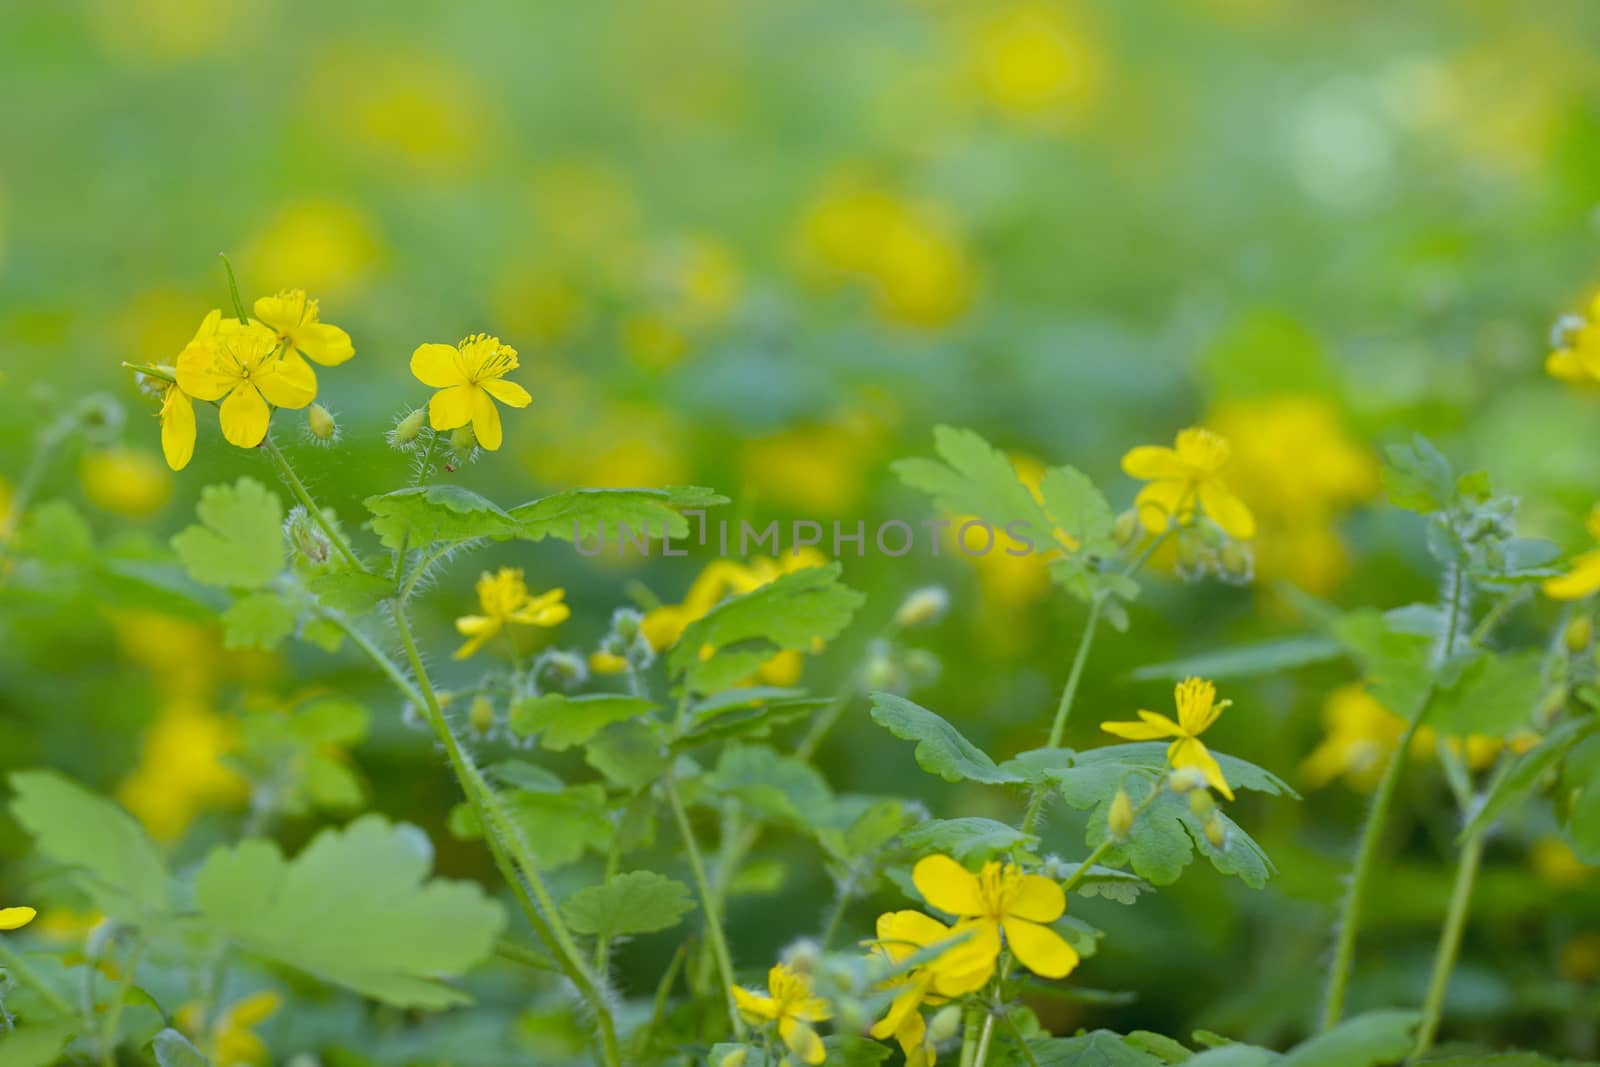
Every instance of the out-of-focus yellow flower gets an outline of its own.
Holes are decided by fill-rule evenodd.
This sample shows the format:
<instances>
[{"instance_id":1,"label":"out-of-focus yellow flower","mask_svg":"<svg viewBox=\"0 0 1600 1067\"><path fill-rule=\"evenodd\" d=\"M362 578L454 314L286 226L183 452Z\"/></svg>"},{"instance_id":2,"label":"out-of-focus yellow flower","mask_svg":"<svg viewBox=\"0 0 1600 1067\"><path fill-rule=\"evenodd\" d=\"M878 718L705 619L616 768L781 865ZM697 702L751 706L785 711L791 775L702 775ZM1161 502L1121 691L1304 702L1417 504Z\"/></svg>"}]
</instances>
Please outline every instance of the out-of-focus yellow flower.
<instances>
[{"instance_id":1,"label":"out-of-focus yellow flower","mask_svg":"<svg viewBox=\"0 0 1600 1067\"><path fill-rule=\"evenodd\" d=\"M456 620L457 631L469 639L455 653L455 659L464 659L472 655L507 626L512 624L525 626L547 628L558 625L570 616L570 609L564 602L564 590L559 588L534 596L530 595L522 569L501 567L494 575L484 571L477 583L476 588L482 614L464 616Z\"/></svg>"},{"instance_id":2,"label":"out-of-focus yellow flower","mask_svg":"<svg viewBox=\"0 0 1600 1067\"><path fill-rule=\"evenodd\" d=\"M588 661L590 671L597 675L618 675L626 672L628 668L628 660L623 656L602 650L598 650L590 654Z\"/></svg>"},{"instance_id":3,"label":"out-of-focus yellow flower","mask_svg":"<svg viewBox=\"0 0 1600 1067\"><path fill-rule=\"evenodd\" d=\"M932 1044L928 1041L926 1024L918 1010L925 1004L937 1004L979 989L992 974L995 961L984 936L970 936L976 931L956 929L918 911L906 910L879 915L873 950L895 965L920 952L946 942L956 942L929 962L893 980L889 986L895 994L886 1014L871 1027L869 1034L880 1041L893 1037L900 1045L910 1067L933 1067L936 1058Z\"/></svg>"},{"instance_id":4,"label":"out-of-focus yellow flower","mask_svg":"<svg viewBox=\"0 0 1600 1067\"><path fill-rule=\"evenodd\" d=\"M685 450L691 431L674 411L644 402L616 403L596 394L593 385L545 364L533 369L542 416L527 446L518 455L538 480L546 484L578 484L606 488L681 484L693 474ZM638 555L628 555L626 562L638 562Z\"/></svg>"},{"instance_id":5,"label":"out-of-focus yellow flower","mask_svg":"<svg viewBox=\"0 0 1600 1067\"><path fill-rule=\"evenodd\" d=\"M910 201L868 184L846 179L827 189L802 219L799 238L802 254L810 270L828 279L847 279L865 283L871 292L874 310L885 320L898 324L923 327L943 327L961 316L971 304L976 286L974 271L960 236L944 211L928 204Z\"/></svg>"},{"instance_id":6,"label":"out-of-focus yellow flower","mask_svg":"<svg viewBox=\"0 0 1600 1067\"><path fill-rule=\"evenodd\" d=\"M1185 679L1175 687L1175 700L1178 717L1176 722L1164 715L1144 710L1138 712L1141 722L1107 722L1101 724L1102 730L1127 739L1139 741L1172 738L1167 754L1169 765L1175 769L1196 769L1204 775L1209 785L1232 802L1234 796L1216 760L1199 738L1232 702L1227 700L1217 701L1215 683L1192 677Z\"/></svg>"},{"instance_id":7,"label":"out-of-focus yellow flower","mask_svg":"<svg viewBox=\"0 0 1600 1067\"><path fill-rule=\"evenodd\" d=\"M58 942L80 941L106 918L102 913L95 911L76 911L71 909L53 907L42 913L33 927L34 934Z\"/></svg>"},{"instance_id":8,"label":"out-of-focus yellow flower","mask_svg":"<svg viewBox=\"0 0 1600 1067\"><path fill-rule=\"evenodd\" d=\"M225 4L210 0L163 0L159 3L129 4L114 0L97 0L83 9L93 34L107 51L128 65L143 67L190 61L223 52L232 41L248 40L265 6L257 0L231 0Z\"/></svg>"},{"instance_id":9,"label":"out-of-focus yellow flower","mask_svg":"<svg viewBox=\"0 0 1600 1067\"><path fill-rule=\"evenodd\" d=\"M640 213L639 203L626 176L606 163L579 159L560 160L538 170L533 177L533 206L538 228L565 253L599 269L612 281L619 281L636 268L637 258L636 234Z\"/></svg>"},{"instance_id":10,"label":"out-of-focus yellow flower","mask_svg":"<svg viewBox=\"0 0 1600 1067\"><path fill-rule=\"evenodd\" d=\"M775 1024L783 1043L804 1063L813 1067L826 1061L826 1049L812 1025L832 1018L832 1011L826 1000L816 996L809 977L783 964L776 964L768 973L767 994L760 994L734 985L731 990L736 1006L748 1023L759 1026Z\"/></svg>"},{"instance_id":11,"label":"out-of-focus yellow flower","mask_svg":"<svg viewBox=\"0 0 1600 1067\"><path fill-rule=\"evenodd\" d=\"M35 908L24 906L13 906L11 907L0 907L0 931L10 931L20 929L33 921L37 914Z\"/></svg>"},{"instance_id":12,"label":"out-of-focus yellow flower","mask_svg":"<svg viewBox=\"0 0 1600 1067\"><path fill-rule=\"evenodd\" d=\"M215 629L194 622L155 612L133 611L108 612L119 647L129 659L148 668L162 695L174 699L205 699L213 693L228 663Z\"/></svg>"},{"instance_id":13,"label":"out-of-focus yellow flower","mask_svg":"<svg viewBox=\"0 0 1600 1067\"><path fill-rule=\"evenodd\" d=\"M487 450L498 450L502 441L502 428L496 400L516 408L527 407L533 398L522 386L506 380L503 376L519 367L516 350L485 333L466 337L455 346L431 343L421 345L414 351L410 365L413 375L424 384L437 389L429 404L430 423L435 430L451 430L471 423L478 443Z\"/></svg>"},{"instance_id":14,"label":"out-of-focus yellow flower","mask_svg":"<svg viewBox=\"0 0 1600 1067\"><path fill-rule=\"evenodd\" d=\"M1565 601L1582 599L1600 591L1600 549L1595 549L1580 554L1572 559L1570 568L1566 574L1545 580L1541 590L1552 599ZM1593 538L1600 542L1600 504L1596 504L1586 521L1586 529Z\"/></svg>"},{"instance_id":15,"label":"out-of-focus yellow flower","mask_svg":"<svg viewBox=\"0 0 1600 1067\"><path fill-rule=\"evenodd\" d=\"M1103 78L1103 57L1083 26L1073 23L1064 5L1027 1L984 16L969 30L969 61L980 92L987 101L1004 114L1018 119L1058 122L1075 117L1097 98Z\"/></svg>"},{"instance_id":16,"label":"out-of-focus yellow flower","mask_svg":"<svg viewBox=\"0 0 1600 1067\"><path fill-rule=\"evenodd\" d=\"M643 369L651 371L663 371L676 366L686 358L690 351L690 338L667 314L649 310L642 310L628 314L622 322L622 347L629 360Z\"/></svg>"},{"instance_id":17,"label":"out-of-focus yellow flower","mask_svg":"<svg viewBox=\"0 0 1600 1067\"><path fill-rule=\"evenodd\" d=\"M278 1012L281 1006L281 997L275 991L265 991L245 998L231 1005L216 1018L208 1032L201 1032L204 1024L201 1004L193 1002L179 1006L175 1019L178 1027L189 1035L212 1062L222 1067L236 1067L240 1065L263 1065L269 1063L269 1049L253 1030Z\"/></svg>"},{"instance_id":18,"label":"out-of-focus yellow flower","mask_svg":"<svg viewBox=\"0 0 1600 1067\"><path fill-rule=\"evenodd\" d=\"M319 301L308 298L306 292L300 289L285 289L275 296L258 298L253 307L255 317L277 335L280 344L323 366L336 366L352 358L354 351L349 333L338 327L319 320Z\"/></svg>"},{"instance_id":19,"label":"out-of-focus yellow flower","mask_svg":"<svg viewBox=\"0 0 1600 1067\"><path fill-rule=\"evenodd\" d=\"M85 451L80 464L80 481L87 499L97 507L132 518L146 517L158 511L169 500L172 489L172 479L162 462L149 453L122 447L114 447ZM192 415L190 438L192 450Z\"/></svg>"},{"instance_id":20,"label":"out-of-focus yellow flower","mask_svg":"<svg viewBox=\"0 0 1600 1067\"><path fill-rule=\"evenodd\" d=\"M1538 877L1551 885L1562 888L1572 888L1589 880L1596 874L1596 869L1584 863L1566 841L1557 836L1546 836L1534 841L1529 851L1529 862Z\"/></svg>"},{"instance_id":21,"label":"out-of-focus yellow flower","mask_svg":"<svg viewBox=\"0 0 1600 1067\"><path fill-rule=\"evenodd\" d=\"M493 289L495 318L510 332L536 346L555 346L574 338L590 321L589 302L583 288L566 273L547 267L535 267L510 272L499 279Z\"/></svg>"},{"instance_id":22,"label":"out-of-focus yellow flower","mask_svg":"<svg viewBox=\"0 0 1600 1067\"><path fill-rule=\"evenodd\" d=\"M1571 939L1561 948L1558 965L1561 976L1569 982L1588 984L1600 983L1600 933L1591 932L1577 935Z\"/></svg>"},{"instance_id":23,"label":"out-of-focus yellow flower","mask_svg":"<svg viewBox=\"0 0 1600 1067\"><path fill-rule=\"evenodd\" d=\"M622 347L629 360L644 369L659 372L677 366L693 353L697 336L724 323L734 311L742 291L742 278L735 253L721 241L707 236L692 236L668 243L652 257L641 278L643 291L636 299L640 306L622 321Z\"/></svg>"},{"instance_id":24,"label":"out-of-focus yellow flower","mask_svg":"<svg viewBox=\"0 0 1600 1067\"><path fill-rule=\"evenodd\" d=\"M1199 509L1229 536L1243 540L1254 537L1256 527L1252 513L1221 478L1221 469L1227 465L1232 452L1226 439L1203 428L1189 428L1178 432L1173 449L1162 446L1138 446L1124 455L1121 466L1127 475L1148 483L1136 497L1135 507L1145 528L1154 534L1167 530L1171 524L1190 525Z\"/></svg>"},{"instance_id":25,"label":"out-of-focus yellow flower","mask_svg":"<svg viewBox=\"0 0 1600 1067\"><path fill-rule=\"evenodd\" d=\"M253 240L243 257L247 273L268 287L302 286L325 296L347 293L365 281L381 257L381 245L373 221L358 207L342 200L317 198L295 201L285 205Z\"/></svg>"},{"instance_id":26,"label":"out-of-focus yellow flower","mask_svg":"<svg viewBox=\"0 0 1600 1067\"><path fill-rule=\"evenodd\" d=\"M1003 943L1024 967L1043 978L1058 979L1070 974L1079 962L1079 954L1048 925L1062 918L1067 904L1061 885L1049 878L1024 873L1017 865L988 861L976 876L951 857L937 853L920 859L913 869L913 883L930 906L959 918L952 933L970 935L959 951L967 965L962 968L970 977L981 971L976 965L980 958L988 962L983 981L992 973Z\"/></svg>"},{"instance_id":27,"label":"out-of-focus yellow flower","mask_svg":"<svg viewBox=\"0 0 1600 1067\"><path fill-rule=\"evenodd\" d=\"M883 436L877 427L866 420L847 416L839 421L795 426L749 441L739 459L742 481L763 500L818 516L838 516L851 511L859 502L865 487L865 471L870 470L882 452Z\"/></svg>"},{"instance_id":28,"label":"out-of-focus yellow flower","mask_svg":"<svg viewBox=\"0 0 1600 1067\"><path fill-rule=\"evenodd\" d=\"M213 335L195 340L179 356L176 369L177 385L190 396L205 401L221 401L219 418L224 438L240 448L255 448L264 439L270 423L271 407L301 409L313 401L317 388L315 375L298 353L291 351L278 355L278 341L272 330L256 322L242 323L222 319Z\"/></svg>"},{"instance_id":29,"label":"out-of-focus yellow flower","mask_svg":"<svg viewBox=\"0 0 1600 1067\"><path fill-rule=\"evenodd\" d=\"M1554 331L1555 348L1547 357L1545 365L1547 373L1560 380L1572 383L1593 383L1600 380L1600 296L1595 296L1583 315L1567 315L1559 322Z\"/></svg>"},{"instance_id":30,"label":"out-of-focus yellow flower","mask_svg":"<svg viewBox=\"0 0 1600 1067\"><path fill-rule=\"evenodd\" d=\"M1301 775L1307 786L1314 789L1323 787L1342 776L1352 788L1368 791L1376 787L1406 730L1405 721L1373 698L1363 684L1351 683L1333 690L1325 700L1323 713L1326 737L1301 765Z\"/></svg>"},{"instance_id":31,"label":"out-of-focus yellow flower","mask_svg":"<svg viewBox=\"0 0 1600 1067\"><path fill-rule=\"evenodd\" d=\"M1379 489L1379 464L1372 453L1345 434L1337 410L1325 397L1289 394L1234 401L1218 407L1207 421L1232 447L1227 480L1251 505L1263 528L1257 543L1256 570L1263 578L1287 577L1302 589L1318 594L1330 591L1348 568L1347 551L1335 527L1338 516L1350 507L1374 497Z\"/></svg>"},{"instance_id":32,"label":"out-of-focus yellow flower","mask_svg":"<svg viewBox=\"0 0 1600 1067\"><path fill-rule=\"evenodd\" d=\"M166 706L145 733L138 765L119 787L118 797L122 804L143 823L154 839L165 844L178 840L202 809L236 805L248 795L247 783L221 761L234 747L235 731L231 722L194 701L177 701Z\"/></svg>"}]
</instances>

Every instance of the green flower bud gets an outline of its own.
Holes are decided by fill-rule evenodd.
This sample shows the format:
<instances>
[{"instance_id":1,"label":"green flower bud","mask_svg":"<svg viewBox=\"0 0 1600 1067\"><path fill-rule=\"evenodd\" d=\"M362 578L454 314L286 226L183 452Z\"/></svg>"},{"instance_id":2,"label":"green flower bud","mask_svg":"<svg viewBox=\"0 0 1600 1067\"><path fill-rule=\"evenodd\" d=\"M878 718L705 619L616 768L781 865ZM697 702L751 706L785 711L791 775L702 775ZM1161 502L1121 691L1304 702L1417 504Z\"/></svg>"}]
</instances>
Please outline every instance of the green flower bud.
<instances>
[{"instance_id":1,"label":"green flower bud","mask_svg":"<svg viewBox=\"0 0 1600 1067\"><path fill-rule=\"evenodd\" d=\"M942 586L927 586L912 591L898 608L895 618L897 624L906 628L932 624L940 620L948 609L950 601L948 592Z\"/></svg>"},{"instance_id":2,"label":"green flower bud","mask_svg":"<svg viewBox=\"0 0 1600 1067\"><path fill-rule=\"evenodd\" d=\"M1215 850L1225 850L1227 846L1227 827L1218 814L1214 810L1204 822L1204 830L1207 840Z\"/></svg>"},{"instance_id":3,"label":"green flower bud","mask_svg":"<svg viewBox=\"0 0 1600 1067\"><path fill-rule=\"evenodd\" d=\"M1191 767L1172 771L1168 777L1168 788L1174 793L1183 794L1198 788L1203 788L1207 785L1204 775Z\"/></svg>"},{"instance_id":4,"label":"green flower bud","mask_svg":"<svg viewBox=\"0 0 1600 1067\"><path fill-rule=\"evenodd\" d=\"M962 1024L962 1009L957 1004L949 1004L933 1015L928 1024L927 1037L930 1044L940 1044L953 1038L959 1031Z\"/></svg>"},{"instance_id":5,"label":"green flower bud","mask_svg":"<svg viewBox=\"0 0 1600 1067\"><path fill-rule=\"evenodd\" d=\"M1189 794L1189 806L1192 813L1198 817L1205 818L1211 815L1216 809L1215 801L1208 789L1196 789Z\"/></svg>"},{"instance_id":6,"label":"green flower bud","mask_svg":"<svg viewBox=\"0 0 1600 1067\"><path fill-rule=\"evenodd\" d=\"M389 435L389 443L395 448L404 448L414 442L423 430L426 419L426 409L419 408L397 420Z\"/></svg>"},{"instance_id":7,"label":"green flower bud","mask_svg":"<svg viewBox=\"0 0 1600 1067\"><path fill-rule=\"evenodd\" d=\"M1254 567L1254 556L1248 547L1234 541L1228 541L1220 550L1218 557L1224 577L1236 582L1247 582L1252 578Z\"/></svg>"},{"instance_id":8,"label":"green flower bud","mask_svg":"<svg viewBox=\"0 0 1600 1067\"><path fill-rule=\"evenodd\" d=\"M451 432L449 444L452 450L461 456L471 453L477 446L477 440L470 425L464 425Z\"/></svg>"},{"instance_id":9,"label":"green flower bud","mask_svg":"<svg viewBox=\"0 0 1600 1067\"><path fill-rule=\"evenodd\" d=\"M1113 538L1120 547L1128 547L1137 542L1142 533L1142 524L1136 511L1131 508L1117 515L1113 529Z\"/></svg>"},{"instance_id":10,"label":"green flower bud","mask_svg":"<svg viewBox=\"0 0 1600 1067\"><path fill-rule=\"evenodd\" d=\"M307 409L307 424L310 431L317 440L323 442L331 442L335 440L338 430L336 420L326 407L319 403L314 403Z\"/></svg>"},{"instance_id":11,"label":"green flower bud","mask_svg":"<svg viewBox=\"0 0 1600 1067\"><path fill-rule=\"evenodd\" d=\"M485 695L479 695L475 697L469 709L468 717L471 728L480 735L489 733L495 725L495 710L493 702Z\"/></svg>"},{"instance_id":12,"label":"green flower bud","mask_svg":"<svg viewBox=\"0 0 1600 1067\"><path fill-rule=\"evenodd\" d=\"M1569 622L1564 632L1563 638L1565 646L1569 653L1578 654L1588 647L1594 637L1594 629L1591 617L1587 615L1577 615Z\"/></svg>"},{"instance_id":13,"label":"green flower bud","mask_svg":"<svg viewBox=\"0 0 1600 1067\"><path fill-rule=\"evenodd\" d=\"M1113 799L1107 817L1108 828L1113 838L1119 841L1124 840L1131 831L1135 821L1135 813L1131 799L1124 789L1119 789Z\"/></svg>"}]
</instances>

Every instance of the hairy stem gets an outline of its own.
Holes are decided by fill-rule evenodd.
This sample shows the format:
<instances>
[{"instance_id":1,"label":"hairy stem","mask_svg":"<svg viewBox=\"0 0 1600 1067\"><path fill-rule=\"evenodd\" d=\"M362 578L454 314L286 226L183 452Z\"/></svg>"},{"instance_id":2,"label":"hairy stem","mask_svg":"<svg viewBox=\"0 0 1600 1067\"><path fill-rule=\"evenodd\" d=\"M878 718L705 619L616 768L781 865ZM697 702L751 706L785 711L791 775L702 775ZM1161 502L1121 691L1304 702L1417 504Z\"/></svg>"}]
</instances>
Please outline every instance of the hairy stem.
<instances>
[{"instance_id":1,"label":"hairy stem","mask_svg":"<svg viewBox=\"0 0 1600 1067\"><path fill-rule=\"evenodd\" d=\"M741 1040L744 1035L745 1027L733 1000L734 971L721 916L720 899L713 893L701 853L686 811L670 771L662 780L662 785L684 844L705 916L705 925L723 988L722 992L733 1032Z\"/></svg>"},{"instance_id":2,"label":"hairy stem","mask_svg":"<svg viewBox=\"0 0 1600 1067\"><path fill-rule=\"evenodd\" d=\"M263 446L273 461L280 478L307 512L310 519L320 527L333 546L351 567L363 571L367 570L344 537L334 526L313 499L306 487L269 433L263 440Z\"/></svg>"},{"instance_id":3,"label":"hairy stem","mask_svg":"<svg viewBox=\"0 0 1600 1067\"><path fill-rule=\"evenodd\" d=\"M1457 957L1484 848L1484 834L1480 832L1469 835L1462 847L1448 911L1438 946L1412 1058L1417 1059L1424 1055L1431 1046L1440 1022L1445 998Z\"/></svg>"}]
</instances>

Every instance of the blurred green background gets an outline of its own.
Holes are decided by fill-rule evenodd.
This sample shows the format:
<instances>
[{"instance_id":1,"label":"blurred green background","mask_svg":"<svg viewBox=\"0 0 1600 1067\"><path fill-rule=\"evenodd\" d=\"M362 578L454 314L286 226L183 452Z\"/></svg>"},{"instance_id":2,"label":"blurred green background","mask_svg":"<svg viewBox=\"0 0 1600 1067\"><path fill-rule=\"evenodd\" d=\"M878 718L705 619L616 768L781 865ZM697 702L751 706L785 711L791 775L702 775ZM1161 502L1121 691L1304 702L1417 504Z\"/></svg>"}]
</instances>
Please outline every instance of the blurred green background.
<instances>
[{"instance_id":1,"label":"blurred green background","mask_svg":"<svg viewBox=\"0 0 1600 1067\"><path fill-rule=\"evenodd\" d=\"M1129 681L1138 664L1304 627L1283 584L1345 604L1395 605L1434 595L1419 522L1379 507L1377 448L1419 429L1523 499L1523 532L1579 545L1581 516L1600 491L1598 397L1543 375L1549 325L1600 281L1600 9L1589 0L1302 4L1281 0L1136 0L1115 4L951 0L477 4L3 0L0 35L0 478L15 486L43 422L84 394L106 391L128 410L120 447L52 455L39 496L81 503L99 534L137 550L187 524L199 487L246 473L271 482L266 458L226 447L204 411L195 463L175 477L161 466L153 410L119 362L170 362L225 291L217 251L232 255L246 297L304 286L355 340L356 359L320 377L343 438L337 450L288 445L319 498L354 523L362 498L410 475L382 432L427 393L405 370L414 346L487 330L519 349L533 407L507 416L504 450L454 477L505 504L573 485L708 484L732 496L729 518L928 518L927 502L896 484L887 462L928 451L935 423L972 426L1028 464L1072 462L1125 505L1135 486L1116 469L1122 451L1204 422L1234 443L1233 479L1262 521L1254 588L1158 580L1135 608L1132 631L1098 646L1069 744L1099 744L1094 723L1169 702L1165 684ZM483 855L443 831L452 790L421 739L352 655L239 656L200 680L169 662L206 658L210 629L137 615L87 587L6 603L0 659L0 768L48 764L134 797L188 849L226 830L241 801L215 761L241 708L335 685L372 694L374 736L353 755L381 810L428 826L447 872L488 875ZM1281 1039L1306 1023L1362 796L1339 783L1296 803L1240 803L1283 873L1260 894L1201 870L1137 908L1083 907L1110 934L1081 983L1139 994L1134 1004L1052 1004L1050 1022ZM852 634L807 666L808 684L836 685L908 589L937 580L952 589L952 614L925 638L945 670L918 698L1001 756L1040 743L1082 619L1035 567L918 556L845 560L845 579L873 596ZM1535 822L1494 843L1450 1008L1454 1031L1566 1054L1597 1052L1600 879L1561 856ZM1448 882L1449 805L1424 764L1361 958L1357 1005L1419 1000ZM423 626L441 661L480 567L513 562L539 587L564 584L576 613L554 640L589 650L632 580L675 603L703 560L585 561L561 544L501 549L458 564L426 604ZM1330 665L1236 688L1216 742L1290 778L1321 737L1323 699L1351 673ZM923 795L937 815L984 814L993 796L938 787L857 708L824 752L836 789ZM779 896L740 898L730 920L747 969L814 926L832 891L814 857L795 841ZM623 984L642 994L660 967L660 947L642 939ZM1071 858L1082 839L1062 815L1048 841Z\"/></svg>"}]
</instances>

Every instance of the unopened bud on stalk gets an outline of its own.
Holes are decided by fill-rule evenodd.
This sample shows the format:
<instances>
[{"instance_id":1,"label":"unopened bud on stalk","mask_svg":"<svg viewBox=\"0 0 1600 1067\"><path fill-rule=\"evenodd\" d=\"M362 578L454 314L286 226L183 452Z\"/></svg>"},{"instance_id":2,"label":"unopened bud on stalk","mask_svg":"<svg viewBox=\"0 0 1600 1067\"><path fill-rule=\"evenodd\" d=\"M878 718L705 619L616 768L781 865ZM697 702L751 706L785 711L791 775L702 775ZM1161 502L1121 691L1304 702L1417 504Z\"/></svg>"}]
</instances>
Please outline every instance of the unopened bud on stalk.
<instances>
[{"instance_id":1,"label":"unopened bud on stalk","mask_svg":"<svg viewBox=\"0 0 1600 1067\"><path fill-rule=\"evenodd\" d=\"M1237 542L1230 541L1221 548L1218 558L1224 577L1234 582L1247 582L1253 577L1254 563L1253 555L1248 547Z\"/></svg>"},{"instance_id":2,"label":"unopened bud on stalk","mask_svg":"<svg viewBox=\"0 0 1600 1067\"><path fill-rule=\"evenodd\" d=\"M331 543L323 531L312 523L304 507L296 506L290 513L286 521L286 528L288 539L300 555L307 561L314 564L326 564L330 558L332 551Z\"/></svg>"},{"instance_id":3,"label":"unopened bud on stalk","mask_svg":"<svg viewBox=\"0 0 1600 1067\"><path fill-rule=\"evenodd\" d=\"M1225 849L1227 845L1227 826L1214 810L1206 820L1204 826L1205 836L1212 847L1220 851Z\"/></svg>"},{"instance_id":4,"label":"unopened bud on stalk","mask_svg":"<svg viewBox=\"0 0 1600 1067\"><path fill-rule=\"evenodd\" d=\"M821 949L817 942L808 938L794 942L783 954L783 962L802 975L810 975L814 973L822 957Z\"/></svg>"},{"instance_id":5,"label":"unopened bud on stalk","mask_svg":"<svg viewBox=\"0 0 1600 1067\"><path fill-rule=\"evenodd\" d=\"M1189 805L1191 812L1198 817L1205 818L1211 815L1216 809L1215 801L1208 789L1199 789L1192 791L1189 795Z\"/></svg>"},{"instance_id":6,"label":"unopened bud on stalk","mask_svg":"<svg viewBox=\"0 0 1600 1067\"><path fill-rule=\"evenodd\" d=\"M1206 783L1203 773L1191 768L1185 768L1172 771L1168 777L1168 787L1173 793L1183 794L1195 789L1204 787Z\"/></svg>"},{"instance_id":7,"label":"unopened bud on stalk","mask_svg":"<svg viewBox=\"0 0 1600 1067\"><path fill-rule=\"evenodd\" d=\"M886 653L880 652L871 655L866 664L864 674L865 685L869 691L890 690L895 689L899 679L899 673L892 659Z\"/></svg>"},{"instance_id":8,"label":"unopened bud on stalk","mask_svg":"<svg viewBox=\"0 0 1600 1067\"><path fill-rule=\"evenodd\" d=\"M613 614L611 621L611 633L623 644L632 642L639 633L643 620L643 616L638 610L631 608L619 608Z\"/></svg>"},{"instance_id":9,"label":"unopened bud on stalk","mask_svg":"<svg viewBox=\"0 0 1600 1067\"><path fill-rule=\"evenodd\" d=\"M748 1058L749 1047L739 1047L723 1055L718 1061L716 1067L744 1067Z\"/></svg>"},{"instance_id":10,"label":"unopened bud on stalk","mask_svg":"<svg viewBox=\"0 0 1600 1067\"><path fill-rule=\"evenodd\" d=\"M929 1022L927 1032L928 1041L932 1044L940 1044L953 1038L958 1032L962 1023L962 1010L958 1005L950 1004L935 1013Z\"/></svg>"},{"instance_id":11,"label":"unopened bud on stalk","mask_svg":"<svg viewBox=\"0 0 1600 1067\"><path fill-rule=\"evenodd\" d=\"M925 586L912 591L898 608L895 618L897 624L903 627L912 627L937 623L948 609L950 600L948 592L942 586Z\"/></svg>"},{"instance_id":12,"label":"unopened bud on stalk","mask_svg":"<svg viewBox=\"0 0 1600 1067\"><path fill-rule=\"evenodd\" d=\"M468 718L471 728L480 735L489 734L495 725L495 710L493 702L485 694L476 696L470 706Z\"/></svg>"},{"instance_id":13,"label":"unopened bud on stalk","mask_svg":"<svg viewBox=\"0 0 1600 1067\"><path fill-rule=\"evenodd\" d=\"M477 439L470 425L465 425L452 431L449 442L451 449L459 455L466 455L472 452L477 446Z\"/></svg>"},{"instance_id":14,"label":"unopened bud on stalk","mask_svg":"<svg viewBox=\"0 0 1600 1067\"><path fill-rule=\"evenodd\" d=\"M405 448L417 439L425 425L426 410L421 407L398 419L389 435L389 443L395 448Z\"/></svg>"},{"instance_id":15,"label":"unopened bud on stalk","mask_svg":"<svg viewBox=\"0 0 1600 1067\"><path fill-rule=\"evenodd\" d=\"M336 439L338 428L336 420L326 407L319 403L313 403L307 410L307 424L310 431L317 440L323 442L331 442Z\"/></svg>"},{"instance_id":16,"label":"unopened bud on stalk","mask_svg":"<svg viewBox=\"0 0 1600 1067\"><path fill-rule=\"evenodd\" d=\"M1107 817L1108 828L1113 838L1119 841L1124 840L1134 827L1135 815L1131 799L1125 790L1119 789L1113 798Z\"/></svg>"},{"instance_id":17,"label":"unopened bud on stalk","mask_svg":"<svg viewBox=\"0 0 1600 1067\"><path fill-rule=\"evenodd\" d=\"M1137 512L1131 508L1119 514L1116 518L1113 528L1113 537L1118 545L1125 548L1130 546L1138 540L1141 534L1142 526Z\"/></svg>"},{"instance_id":18,"label":"unopened bud on stalk","mask_svg":"<svg viewBox=\"0 0 1600 1067\"><path fill-rule=\"evenodd\" d=\"M1565 646L1568 652L1575 654L1581 652L1588 647L1594 637L1594 629L1591 617L1587 615L1578 615L1568 623L1563 636Z\"/></svg>"},{"instance_id":19,"label":"unopened bud on stalk","mask_svg":"<svg viewBox=\"0 0 1600 1067\"><path fill-rule=\"evenodd\" d=\"M903 665L908 683L913 689L925 687L937 681L942 672L942 663L935 654L924 649L911 649L906 652L903 658Z\"/></svg>"}]
</instances>

